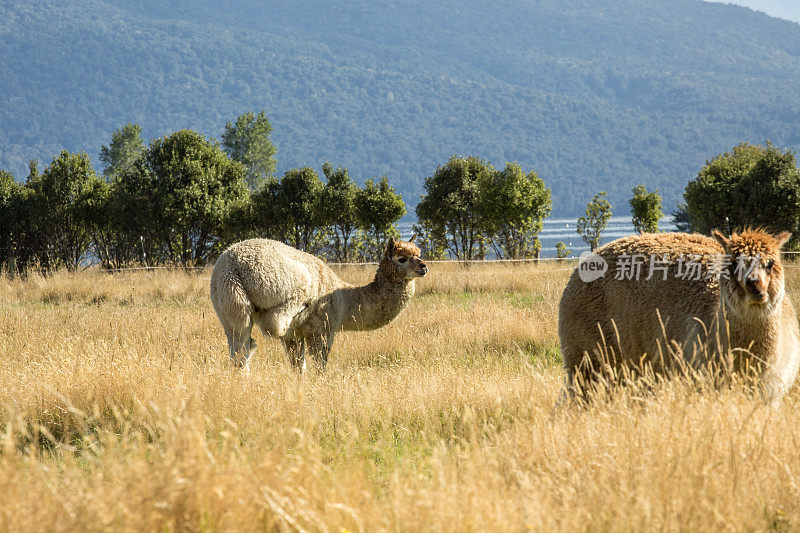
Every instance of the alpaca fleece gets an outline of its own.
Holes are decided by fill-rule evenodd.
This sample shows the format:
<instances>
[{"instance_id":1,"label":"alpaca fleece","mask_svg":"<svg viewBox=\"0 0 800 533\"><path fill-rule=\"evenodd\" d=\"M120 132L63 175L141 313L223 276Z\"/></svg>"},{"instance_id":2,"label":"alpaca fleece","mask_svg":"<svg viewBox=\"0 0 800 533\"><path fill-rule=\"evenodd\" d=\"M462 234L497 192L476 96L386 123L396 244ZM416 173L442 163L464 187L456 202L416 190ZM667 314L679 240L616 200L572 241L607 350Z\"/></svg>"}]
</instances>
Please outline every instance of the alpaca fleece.
<instances>
[{"instance_id":1,"label":"alpaca fleece","mask_svg":"<svg viewBox=\"0 0 800 533\"><path fill-rule=\"evenodd\" d=\"M250 334L254 325L259 326L264 334L280 338L289 354L291 363L301 369L305 368L305 351L307 347L324 369L335 332L342 330L370 330L386 325L398 315L414 295L414 278L425 275L428 266L419 258L420 250L410 242L390 240L381 260L374 280L366 286L354 287L343 281L319 258L276 241L263 239L250 239L230 246L217 261L211 275L211 300L228 338L230 357L240 366L246 366L256 346Z\"/></svg>"},{"instance_id":2,"label":"alpaca fleece","mask_svg":"<svg viewBox=\"0 0 800 533\"><path fill-rule=\"evenodd\" d=\"M580 374L585 386L594 383L604 370L647 366L660 373L686 365L694 369L711 363L737 370L756 368L762 376L762 389L767 399L778 401L794 382L800 360L800 334L793 305L785 294L780 251L789 234L774 236L759 230L746 230L728 239L716 232L715 238L679 233L645 234L619 239L599 248L596 253L608 262L608 270L604 276L588 283L581 280L577 269L572 275L563 293L559 308L559 334L569 390L574 391L576 377ZM630 267L630 258L636 254L645 258L638 279L619 279L617 273ZM736 268L739 263L756 265L745 280ZM700 276L685 276L689 259L698 265ZM664 270L650 272L650 257L669 266Z\"/></svg>"}]
</instances>

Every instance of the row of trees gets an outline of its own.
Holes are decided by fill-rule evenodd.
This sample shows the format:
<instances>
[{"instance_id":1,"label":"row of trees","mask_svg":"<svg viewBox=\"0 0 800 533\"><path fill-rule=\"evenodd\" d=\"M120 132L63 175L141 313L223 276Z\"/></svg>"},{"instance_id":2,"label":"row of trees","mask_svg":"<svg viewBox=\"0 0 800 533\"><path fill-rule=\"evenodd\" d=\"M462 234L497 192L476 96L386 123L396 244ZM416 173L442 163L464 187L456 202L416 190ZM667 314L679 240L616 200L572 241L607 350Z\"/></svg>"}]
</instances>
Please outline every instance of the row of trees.
<instances>
[{"instance_id":1,"label":"row of trees","mask_svg":"<svg viewBox=\"0 0 800 533\"><path fill-rule=\"evenodd\" d=\"M544 218L549 215L551 207L550 192L534 172L524 173L517 164L509 164L500 172L479 159L454 157L425 182L426 194L417 207L419 230L430 244L429 256L446 250L459 259L483 258L489 241L497 256L509 258L538 257L540 246L538 238ZM694 179L685 187L684 202L673 214L678 230L710 234L714 228L729 233L748 227L761 227L774 232L790 231L793 235L786 248L797 248L800 243L800 170L794 153L774 146L768 141L764 147L743 143L707 162ZM634 229L638 232L657 233L662 216L662 200L657 189L651 193L644 185L636 185L629 201ZM605 192L598 192L587 205L586 213L577 220L577 232L593 251L598 247L613 212ZM565 257L571 254L563 243L556 243L557 257Z\"/></svg>"},{"instance_id":2,"label":"row of trees","mask_svg":"<svg viewBox=\"0 0 800 533\"><path fill-rule=\"evenodd\" d=\"M102 175L96 174L86 153L61 152L42 173L32 160L25 184L18 183L10 173L0 171L0 265L8 269L78 267L88 261L97 261L107 268L139 264L207 265L228 243L254 236L273 238L340 262L374 260L386 239L397 234L396 223L407 211L402 199L385 176L358 185L344 168L322 164L323 181L313 167L295 168L275 177L275 148L268 138L272 128L263 112L245 114L226 126L219 143L186 129L144 144L139 125L129 124L114 133L110 144L101 148ZM543 221L551 212L551 192L533 170L527 172L513 162L498 170L481 158L453 156L424 181L425 192L416 208L418 240L427 258L483 259L490 254L502 258L538 258ZM762 147L743 144L708 162L686 188L685 202L675 215L681 228L708 233L714 227L729 231L749 225L800 233L800 176L793 153L767 145ZM634 227L641 232L656 232L662 215L662 197L640 185L634 188L630 204ZM578 219L577 230L592 250L598 246L612 212L604 191L588 202L586 214ZM570 254L563 243L556 243L559 258Z\"/></svg>"},{"instance_id":3,"label":"row of trees","mask_svg":"<svg viewBox=\"0 0 800 533\"><path fill-rule=\"evenodd\" d=\"M223 245L228 216L235 206L248 200L243 167L226 156L218 146L192 131L182 130L163 138L153 140L134 161L125 161L124 166L107 174L107 180L95 173L87 153L72 154L63 150L41 174L35 161L31 162L29 174L24 185L18 183L7 173L3 174L0 196L3 223L0 262L11 268L39 267L46 270L63 267L75 269L89 258L99 260L105 268L140 262L168 262L176 264L203 264Z\"/></svg>"},{"instance_id":4,"label":"row of trees","mask_svg":"<svg viewBox=\"0 0 800 533\"><path fill-rule=\"evenodd\" d=\"M650 193L644 185L637 185L632 190L633 195L629 202L634 230L640 233L655 233L659 231L659 222L663 216L662 207L662 199L657 190ZM592 251L600 245L602 234L612 216L611 205L607 198L607 193L603 191L595 195L587 205L586 213L577 219L577 232ZM563 243L557 243L557 257L565 257L568 253Z\"/></svg>"},{"instance_id":5,"label":"row of trees","mask_svg":"<svg viewBox=\"0 0 800 533\"><path fill-rule=\"evenodd\" d=\"M541 248L539 236L544 220L551 212L551 192L533 170L526 173L517 163L508 163L501 171L480 158L454 156L444 165L437 168L433 175L425 179L425 193L416 208L418 223L415 227L427 256L439 259L448 253L456 258L465 260L483 259L490 250L501 258L523 258L538 257Z\"/></svg>"},{"instance_id":6,"label":"row of trees","mask_svg":"<svg viewBox=\"0 0 800 533\"><path fill-rule=\"evenodd\" d=\"M266 115L247 113L225 127L220 143L187 129L144 143L139 125L129 123L113 133L110 144L101 148L102 173L96 173L87 154L62 151L41 173L35 160L23 185L7 172L0 173L0 266L11 269L75 269L88 262L99 262L105 269L140 264L207 265L228 243L254 236L276 239L337 261L375 260L388 236L399 236L395 225L407 211L404 202L385 176L367 180L362 187L352 179L346 169L326 163L321 167L325 182L312 167L294 168L276 178L275 148L269 140L271 129ZM551 207L550 192L534 172L526 173L514 163L499 171L480 159L453 157L424 182L428 192L418 206L420 240L429 257L483 258L491 251L502 257L535 257L539 252L538 234Z\"/></svg>"},{"instance_id":7,"label":"row of trees","mask_svg":"<svg viewBox=\"0 0 800 533\"><path fill-rule=\"evenodd\" d=\"M337 261L372 261L378 256L387 238L399 236L395 223L407 212L402 198L390 184L387 177L367 180L363 187L358 186L350 177L347 169L333 166L326 162L322 168L326 181L324 185L315 170L309 167L288 170L280 180L271 180L250 196L250 201L240 204L232 213L230 227L234 240L255 236L277 239L297 248L319 254Z\"/></svg>"},{"instance_id":8,"label":"row of trees","mask_svg":"<svg viewBox=\"0 0 800 533\"><path fill-rule=\"evenodd\" d=\"M708 233L714 229L729 232L746 227L761 227L773 231L790 231L793 236L787 244L788 248L796 248L800 242L800 176L795 155L792 151L780 149L767 142L764 147L743 143L707 162L695 179L687 184L684 194L684 202L675 213L680 229Z\"/></svg>"},{"instance_id":9,"label":"row of trees","mask_svg":"<svg viewBox=\"0 0 800 533\"><path fill-rule=\"evenodd\" d=\"M405 212L405 206L386 178L368 181L363 188L355 185L344 170L327 164L322 168L329 180L324 186L312 168L293 169L250 195L246 186L244 166L228 158L216 145L194 132L183 130L152 141L141 157L125 172L118 173L108 182L95 173L87 155L62 152L40 175L34 163L25 185L18 184L8 172L0 174L0 260L9 269L39 268L47 270L63 267L74 269L89 260L97 260L106 268L137 264L205 265L214 259L226 244L251 236L271 237L316 253L326 253L337 261L375 259L376 251L389 235L396 235L395 223ZM334 246L328 246L332 234Z\"/></svg>"},{"instance_id":10,"label":"row of trees","mask_svg":"<svg viewBox=\"0 0 800 533\"><path fill-rule=\"evenodd\" d=\"M421 242L427 257L440 258L448 254L462 260L483 259L490 250L496 257L509 259L538 258L541 248L539 237L545 218L552 212L551 192L534 171L524 172L517 163L507 163L504 169L498 170L479 158L454 156L431 176L425 179L426 195L422 197L416 209L418 220L415 230L422 236ZM658 224L663 216L661 196L657 190L650 193L643 184L633 188L630 203L633 226L637 232L659 232ZM577 232L593 251L600 245L602 234L612 216L611 205L605 192L599 192L587 205L586 214L577 219ZM569 257L571 253L562 241L556 244L557 258Z\"/></svg>"},{"instance_id":11,"label":"row of trees","mask_svg":"<svg viewBox=\"0 0 800 533\"><path fill-rule=\"evenodd\" d=\"M110 144L101 148L102 174L95 172L86 153L61 152L41 174L34 160L24 185L7 173L0 174L0 263L7 268L75 269L88 261L98 261L106 269L135 264L203 265L209 263L230 242L256 236L276 239L337 261L375 260L388 236L399 236L395 224L407 211L402 199L385 176L368 180L360 187L345 169L326 163L321 167L325 182L312 167L296 168L275 177L276 150L270 139L271 127L265 114L249 112L226 124L220 143L187 129L144 143L139 125L129 123L113 133ZM417 207L419 222L415 228L428 257L482 258L492 252L501 257L537 257L540 249L538 235L551 208L550 191L537 175L509 162L501 171L479 158L455 156L424 181L427 193Z\"/></svg>"},{"instance_id":12,"label":"row of trees","mask_svg":"<svg viewBox=\"0 0 800 533\"><path fill-rule=\"evenodd\" d=\"M793 234L786 248L797 248L800 243L800 172L794 152L773 146L769 141L763 146L741 143L732 150L707 161L696 177L687 184L684 193L684 202L673 214L678 230L708 234L716 228L728 234L749 227L760 227L774 232L789 231ZM662 213L662 202L657 190L649 193L643 185L633 188L630 204L634 228L639 232L657 232ZM585 215L578 219L578 232L593 251L599 245L602 233L611 217L611 206L605 198L605 192L600 192L589 202Z\"/></svg>"}]
</instances>

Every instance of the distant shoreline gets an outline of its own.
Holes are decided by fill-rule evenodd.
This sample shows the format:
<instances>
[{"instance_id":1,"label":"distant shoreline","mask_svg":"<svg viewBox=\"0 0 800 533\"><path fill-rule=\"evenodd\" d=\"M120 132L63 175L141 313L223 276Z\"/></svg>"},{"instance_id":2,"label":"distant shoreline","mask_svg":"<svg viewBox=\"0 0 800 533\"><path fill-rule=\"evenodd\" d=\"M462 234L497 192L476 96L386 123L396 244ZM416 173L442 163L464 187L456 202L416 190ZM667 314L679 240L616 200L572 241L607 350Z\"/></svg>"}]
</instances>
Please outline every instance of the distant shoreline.
<instances>
[{"instance_id":1,"label":"distant shoreline","mask_svg":"<svg viewBox=\"0 0 800 533\"><path fill-rule=\"evenodd\" d=\"M555 257L556 253L555 243L564 242L573 255L578 255L589 248L575 231L577 218L549 218L544 220L544 226L539 236L542 246L541 252L543 257ZM635 234L631 216L614 216L610 220L602 236L602 244L618 238ZM660 231L677 231L673 216L664 216L659 224ZM404 238L408 238L412 233L412 223L403 222L398 225L398 229Z\"/></svg>"}]
</instances>

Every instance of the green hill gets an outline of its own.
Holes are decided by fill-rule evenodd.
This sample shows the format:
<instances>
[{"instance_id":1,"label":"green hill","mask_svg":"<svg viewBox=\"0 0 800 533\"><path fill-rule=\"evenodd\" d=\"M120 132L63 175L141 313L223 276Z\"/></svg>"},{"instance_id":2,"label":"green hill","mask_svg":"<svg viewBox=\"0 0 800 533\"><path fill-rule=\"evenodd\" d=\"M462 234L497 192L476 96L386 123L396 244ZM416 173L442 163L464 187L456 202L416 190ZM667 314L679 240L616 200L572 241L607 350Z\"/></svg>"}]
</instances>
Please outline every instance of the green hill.
<instances>
[{"instance_id":1,"label":"green hill","mask_svg":"<svg viewBox=\"0 0 800 533\"><path fill-rule=\"evenodd\" d=\"M781 18L797 22L800 22L800 3L795 0L711 0L726 3L732 3L748 7L754 10L760 11L772 16Z\"/></svg>"},{"instance_id":2,"label":"green hill","mask_svg":"<svg viewBox=\"0 0 800 533\"><path fill-rule=\"evenodd\" d=\"M4 87L0 99L0 166L23 178L29 157L48 162L60 149L85 150L94 158L115 129L129 121L141 124L148 138L186 127L218 137L226 121L249 109L266 110L273 124L279 170L328 160L347 167L360 179L387 173L412 206L417 200L423 179L454 153L479 155L499 165L512 160L536 171L552 187L555 214L574 216L597 190L608 190L618 213L626 212L630 188L637 183L660 188L669 209L674 206L685 184L711 156L742 141L761 143L768 137L781 147L800 147L800 26L739 7L688 0L546 0L413 2L405 0L354 0L346 3L305 0L286 2L185 0L128 2L91 0L11 1L0 4L0 70Z\"/></svg>"}]
</instances>

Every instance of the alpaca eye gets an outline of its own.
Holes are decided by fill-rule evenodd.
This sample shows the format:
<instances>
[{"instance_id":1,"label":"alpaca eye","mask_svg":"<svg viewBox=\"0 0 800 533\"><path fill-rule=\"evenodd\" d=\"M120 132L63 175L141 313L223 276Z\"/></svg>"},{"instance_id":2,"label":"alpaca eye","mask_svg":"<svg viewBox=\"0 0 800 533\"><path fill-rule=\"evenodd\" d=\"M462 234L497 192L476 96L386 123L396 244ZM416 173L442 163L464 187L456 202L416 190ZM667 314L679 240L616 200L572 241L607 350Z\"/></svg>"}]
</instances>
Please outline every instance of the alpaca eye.
<instances>
[{"instance_id":1,"label":"alpaca eye","mask_svg":"<svg viewBox=\"0 0 800 533\"><path fill-rule=\"evenodd\" d=\"M771 270L773 268L774 264L774 260L770 260L766 265L765 267L767 270Z\"/></svg>"},{"instance_id":2,"label":"alpaca eye","mask_svg":"<svg viewBox=\"0 0 800 533\"><path fill-rule=\"evenodd\" d=\"M404 263L408 260L406 259L408 258L402 257L398 259L398 262L403 263Z\"/></svg>"}]
</instances>

